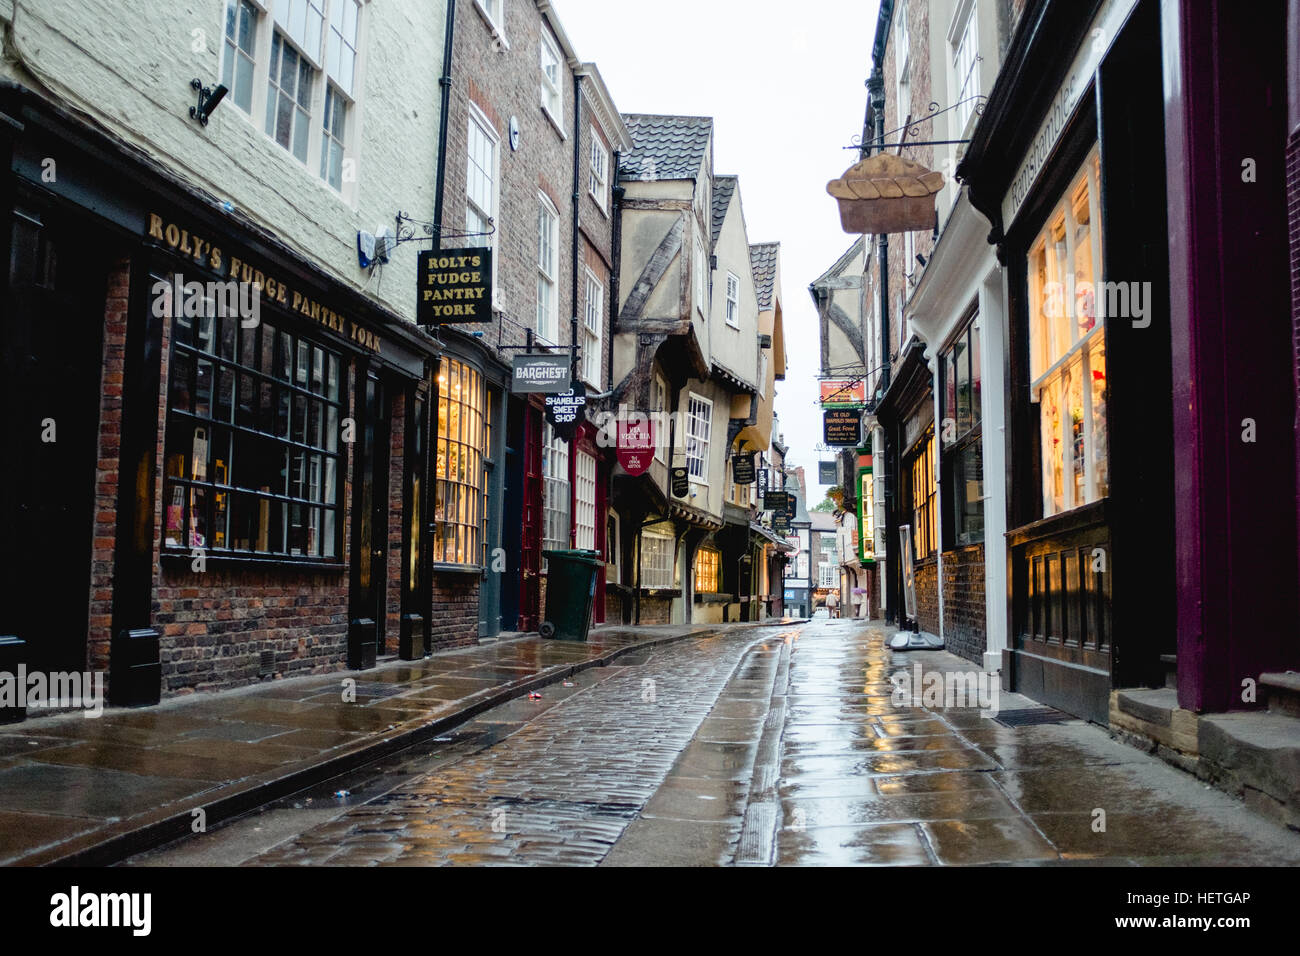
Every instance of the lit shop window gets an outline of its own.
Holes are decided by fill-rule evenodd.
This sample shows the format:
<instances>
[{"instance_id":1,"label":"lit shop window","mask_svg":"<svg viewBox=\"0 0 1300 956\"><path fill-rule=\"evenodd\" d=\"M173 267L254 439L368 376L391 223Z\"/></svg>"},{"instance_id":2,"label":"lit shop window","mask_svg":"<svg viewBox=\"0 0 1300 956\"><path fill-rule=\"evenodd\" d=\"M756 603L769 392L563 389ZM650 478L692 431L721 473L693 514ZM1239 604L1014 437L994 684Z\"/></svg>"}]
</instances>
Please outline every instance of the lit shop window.
<instances>
[{"instance_id":1,"label":"lit shop window","mask_svg":"<svg viewBox=\"0 0 1300 956\"><path fill-rule=\"evenodd\" d=\"M252 557L256 555L308 560L336 560L340 552L341 500L340 420L343 366L339 354L264 321L245 329L238 315L218 315L217 303L208 300L201 316L178 316L173 320L165 446L164 548Z\"/></svg>"},{"instance_id":2,"label":"lit shop window","mask_svg":"<svg viewBox=\"0 0 1300 956\"><path fill-rule=\"evenodd\" d=\"M568 548L570 492L569 471L569 443L556 434L549 423L543 423L542 465L543 489L543 549L556 550Z\"/></svg>"},{"instance_id":3,"label":"lit shop window","mask_svg":"<svg viewBox=\"0 0 1300 956\"><path fill-rule=\"evenodd\" d=\"M435 532L433 544L433 561L471 565L480 562L481 509L483 498L484 474L482 449L487 445L483 412L484 386L481 373L469 365L444 357L441 361L438 383L438 431L436 471Z\"/></svg>"},{"instance_id":4,"label":"lit shop window","mask_svg":"<svg viewBox=\"0 0 1300 956\"><path fill-rule=\"evenodd\" d=\"M694 589L696 594L716 593L719 589L720 552L706 548L700 548L696 554L694 570Z\"/></svg>"},{"instance_id":5,"label":"lit shop window","mask_svg":"<svg viewBox=\"0 0 1300 956\"><path fill-rule=\"evenodd\" d=\"M915 447L908 457L906 471L910 478L911 494L913 549L914 559L919 561L934 553L936 547L937 529L937 511L935 505L935 484L933 478L933 430Z\"/></svg>"},{"instance_id":6,"label":"lit shop window","mask_svg":"<svg viewBox=\"0 0 1300 956\"><path fill-rule=\"evenodd\" d=\"M656 534L646 530L641 537L640 578L640 587L646 588L669 589L674 587L675 539L669 535Z\"/></svg>"},{"instance_id":7,"label":"lit shop window","mask_svg":"<svg viewBox=\"0 0 1300 956\"><path fill-rule=\"evenodd\" d=\"M1106 415L1107 393L1104 326L1099 320L1097 278L1100 273L1099 159L1095 148L1031 248L1029 257L1031 400L1039 404L1044 516L1054 515L1100 499L1109 492Z\"/></svg>"}]
</instances>

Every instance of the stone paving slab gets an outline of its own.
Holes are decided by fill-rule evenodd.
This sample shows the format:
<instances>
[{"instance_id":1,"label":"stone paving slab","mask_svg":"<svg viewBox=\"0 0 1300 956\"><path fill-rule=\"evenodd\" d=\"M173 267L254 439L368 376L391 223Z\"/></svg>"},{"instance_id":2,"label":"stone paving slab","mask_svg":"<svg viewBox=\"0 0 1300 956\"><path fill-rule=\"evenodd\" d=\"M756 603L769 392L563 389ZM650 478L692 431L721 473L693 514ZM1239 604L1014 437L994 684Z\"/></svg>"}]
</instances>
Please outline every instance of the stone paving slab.
<instances>
[{"instance_id":1,"label":"stone paving slab","mask_svg":"<svg viewBox=\"0 0 1300 956\"><path fill-rule=\"evenodd\" d=\"M87 719L79 712L45 716L0 729L0 864L107 863L189 833L196 809L205 812L208 826L442 732L495 705L564 679L576 670L607 665L628 652L705 633L705 628L689 626L595 629L585 644L526 637L438 653L419 662L390 661L366 672L340 672L271 682L219 693L190 695L144 709L108 708L99 719ZM355 700L344 701L344 680L355 680ZM617 767L608 782L609 794L618 794Z\"/></svg>"}]
</instances>

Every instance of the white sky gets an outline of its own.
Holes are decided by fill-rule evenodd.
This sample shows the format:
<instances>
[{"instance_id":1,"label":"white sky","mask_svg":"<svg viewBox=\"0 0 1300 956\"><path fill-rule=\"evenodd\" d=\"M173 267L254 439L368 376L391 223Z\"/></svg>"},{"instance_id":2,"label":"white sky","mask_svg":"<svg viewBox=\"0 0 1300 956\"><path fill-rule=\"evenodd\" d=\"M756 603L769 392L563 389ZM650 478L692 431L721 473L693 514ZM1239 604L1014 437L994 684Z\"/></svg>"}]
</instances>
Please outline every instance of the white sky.
<instances>
[{"instance_id":1,"label":"white sky","mask_svg":"<svg viewBox=\"0 0 1300 956\"><path fill-rule=\"evenodd\" d=\"M821 352L816 311L807 289L855 240L840 229L836 203L825 191L826 182L839 176L858 156L846 147L861 132L878 0L660 0L645 4L596 0L553 0L560 19L580 59L596 62L619 111L713 116L715 173L738 175L750 242L780 241L787 376L777 389L776 406L792 464L804 466L809 488L808 507L822 501L826 488L817 484L817 464L822 433L817 383Z\"/></svg>"}]
</instances>

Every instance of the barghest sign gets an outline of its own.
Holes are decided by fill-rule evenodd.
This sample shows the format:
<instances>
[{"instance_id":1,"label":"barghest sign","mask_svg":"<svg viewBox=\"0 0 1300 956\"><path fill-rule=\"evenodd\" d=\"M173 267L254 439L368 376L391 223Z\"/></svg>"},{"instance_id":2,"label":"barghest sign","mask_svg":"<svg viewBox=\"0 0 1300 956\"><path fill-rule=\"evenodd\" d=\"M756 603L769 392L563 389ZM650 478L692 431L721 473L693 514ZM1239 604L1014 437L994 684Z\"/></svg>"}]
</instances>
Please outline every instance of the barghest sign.
<instances>
[{"instance_id":1,"label":"barghest sign","mask_svg":"<svg viewBox=\"0 0 1300 956\"><path fill-rule=\"evenodd\" d=\"M423 251L419 252L417 274L417 324L423 327L460 323L478 323L492 321L492 250L488 248L466 248L467 249Z\"/></svg>"}]
</instances>

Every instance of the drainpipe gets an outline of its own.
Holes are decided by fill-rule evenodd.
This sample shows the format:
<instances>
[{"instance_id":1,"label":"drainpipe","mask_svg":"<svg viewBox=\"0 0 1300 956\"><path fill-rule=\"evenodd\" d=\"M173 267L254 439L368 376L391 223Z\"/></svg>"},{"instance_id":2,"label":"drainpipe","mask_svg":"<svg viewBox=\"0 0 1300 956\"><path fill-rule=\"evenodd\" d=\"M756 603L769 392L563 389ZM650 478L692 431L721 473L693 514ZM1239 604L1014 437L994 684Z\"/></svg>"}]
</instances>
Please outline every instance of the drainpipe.
<instances>
[{"instance_id":1,"label":"drainpipe","mask_svg":"<svg viewBox=\"0 0 1300 956\"><path fill-rule=\"evenodd\" d=\"M611 391L614 387L613 341L614 337L614 323L619 301L619 278L621 266L621 228L622 206L625 190L619 183L618 175L621 159L621 152L615 149L612 154L611 262L609 300L610 326L608 340L608 365L607 378Z\"/></svg>"},{"instance_id":2,"label":"drainpipe","mask_svg":"<svg viewBox=\"0 0 1300 956\"><path fill-rule=\"evenodd\" d=\"M456 0L448 0L447 7L443 61L443 72L440 78L441 97L439 131L439 151L436 177L433 237L435 248L441 248L441 233L443 217L448 129L448 117L452 79L452 62Z\"/></svg>"},{"instance_id":3,"label":"drainpipe","mask_svg":"<svg viewBox=\"0 0 1300 956\"><path fill-rule=\"evenodd\" d=\"M573 85L574 93L573 159L572 176L572 246L570 344L571 375L574 382L578 381L578 305L580 245L579 238L580 203L580 178L582 91L581 81L585 75L575 72ZM569 533L570 547L576 547L576 507L573 493L576 489L576 467L577 457L571 442L571 453L569 457L571 498L569 511L570 525Z\"/></svg>"}]
</instances>

